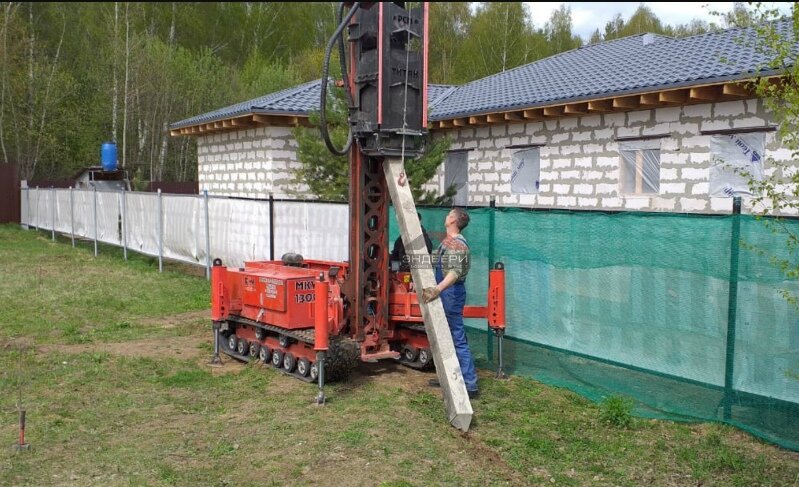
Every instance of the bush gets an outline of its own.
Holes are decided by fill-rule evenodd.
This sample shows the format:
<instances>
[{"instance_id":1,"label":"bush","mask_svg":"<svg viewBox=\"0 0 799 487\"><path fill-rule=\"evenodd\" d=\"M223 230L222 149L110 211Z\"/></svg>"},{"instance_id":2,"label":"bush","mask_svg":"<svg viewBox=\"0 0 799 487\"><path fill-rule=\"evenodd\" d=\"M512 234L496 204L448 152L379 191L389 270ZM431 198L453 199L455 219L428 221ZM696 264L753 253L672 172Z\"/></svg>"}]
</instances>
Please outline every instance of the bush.
<instances>
[{"instance_id":1,"label":"bush","mask_svg":"<svg viewBox=\"0 0 799 487\"><path fill-rule=\"evenodd\" d=\"M627 428L631 426L633 422L632 414L633 402L630 398L618 395L614 395L604 399L600 405L601 412L600 416L602 420L620 428Z\"/></svg>"}]
</instances>

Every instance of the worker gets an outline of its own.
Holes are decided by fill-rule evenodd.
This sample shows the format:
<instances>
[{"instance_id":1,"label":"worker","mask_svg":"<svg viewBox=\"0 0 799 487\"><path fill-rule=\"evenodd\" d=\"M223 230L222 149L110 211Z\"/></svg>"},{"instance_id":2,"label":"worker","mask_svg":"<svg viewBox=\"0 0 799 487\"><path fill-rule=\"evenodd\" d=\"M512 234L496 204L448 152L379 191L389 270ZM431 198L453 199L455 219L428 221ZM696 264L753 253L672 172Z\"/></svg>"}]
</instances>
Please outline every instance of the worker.
<instances>
[{"instance_id":1,"label":"worker","mask_svg":"<svg viewBox=\"0 0 799 487\"><path fill-rule=\"evenodd\" d=\"M469 271L469 246L460 232L468 225L470 219L467 212L460 208L453 208L445 218L446 237L439 246L434 261L437 286L425 288L422 295L423 300L428 303L440 297L452 336L454 346L468 394L470 399L476 399L479 395L476 372L472 355L467 340L463 318L463 311L466 297L465 278ZM431 381L433 386L438 381Z\"/></svg>"},{"instance_id":2,"label":"worker","mask_svg":"<svg viewBox=\"0 0 799 487\"><path fill-rule=\"evenodd\" d=\"M390 262L399 262L399 271L404 272L410 272L410 263L407 257L402 237L401 236L396 239L390 258ZM429 256L432 251L432 242L425 228L421 224L422 219L421 214L417 213L420 223L421 229L425 243L427 254ZM430 258L425 256L424 260L428 259Z\"/></svg>"}]
</instances>

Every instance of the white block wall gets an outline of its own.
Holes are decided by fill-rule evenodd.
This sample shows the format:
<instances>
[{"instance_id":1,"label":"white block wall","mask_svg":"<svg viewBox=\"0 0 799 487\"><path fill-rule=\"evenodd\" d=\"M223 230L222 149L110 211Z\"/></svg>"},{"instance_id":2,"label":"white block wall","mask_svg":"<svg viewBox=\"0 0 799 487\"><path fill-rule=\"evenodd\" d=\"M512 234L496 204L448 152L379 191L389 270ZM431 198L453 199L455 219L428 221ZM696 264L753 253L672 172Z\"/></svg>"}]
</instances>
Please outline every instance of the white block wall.
<instances>
[{"instance_id":1,"label":"white block wall","mask_svg":"<svg viewBox=\"0 0 799 487\"><path fill-rule=\"evenodd\" d=\"M298 166L297 149L297 142L290 127L260 127L203 136L198 137L198 174L200 191L207 190L212 195L254 198L267 198L271 192L275 198L293 198L293 189L303 194L307 188L303 185L294 185L292 168Z\"/></svg>"},{"instance_id":2,"label":"white block wall","mask_svg":"<svg viewBox=\"0 0 799 487\"><path fill-rule=\"evenodd\" d=\"M469 150L469 203L476 206L487 205L493 195L500 206L511 206L580 209L635 210L672 212L727 213L732 209L732 198L710 198L709 193L710 162L710 136L700 135L700 131L739 128L761 127L771 122L761 100L754 99L677 107L669 107L623 113L599 114L542 121L460 129L442 132L453 139L451 150ZM621 194L619 175L620 159L618 137L637 137L666 134L661 140L660 195L630 196ZM540 144L540 194L513 194L510 189L511 165L512 154L521 149L508 149L504 147ZM790 152L781 147L774 132L767 132L765 157L783 161L790 161ZM443 189L443 166L431 186ZM768 162L763 162L768 175Z\"/></svg>"}]
</instances>

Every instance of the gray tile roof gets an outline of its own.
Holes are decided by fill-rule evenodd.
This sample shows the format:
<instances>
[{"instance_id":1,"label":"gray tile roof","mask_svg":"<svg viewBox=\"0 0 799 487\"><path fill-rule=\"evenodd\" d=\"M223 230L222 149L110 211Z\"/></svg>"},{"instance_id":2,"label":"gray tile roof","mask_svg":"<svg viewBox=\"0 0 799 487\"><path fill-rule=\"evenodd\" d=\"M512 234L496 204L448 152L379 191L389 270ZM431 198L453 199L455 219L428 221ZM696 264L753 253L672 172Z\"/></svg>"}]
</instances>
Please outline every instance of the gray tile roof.
<instances>
[{"instance_id":1,"label":"gray tile roof","mask_svg":"<svg viewBox=\"0 0 799 487\"><path fill-rule=\"evenodd\" d=\"M310 82L291 88L223 108L174 123L169 128L174 129L249 114L290 115L308 115L311 111L318 110L320 96L321 80L315 80ZM454 91L455 86L430 84L428 88L429 105L432 109L444 97Z\"/></svg>"},{"instance_id":2,"label":"gray tile roof","mask_svg":"<svg viewBox=\"0 0 799 487\"><path fill-rule=\"evenodd\" d=\"M720 81L748 78L760 70L769 57L754 48L754 42L757 38L754 29L731 29L721 32L698 35L679 39L649 34L643 34L586 46L556 55L460 86L434 109L430 115L430 120L437 120L589 99ZM789 33L790 21L782 21L775 24L781 33Z\"/></svg>"},{"instance_id":3,"label":"gray tile roof","mask_svg":"<svg viewBox=\"0 0 799 487\"><path fill-rule=\"evenodd\" d=\"M429 119L437 120L591 99L746 78L761 70L768 57L753 46L757 36L753 29L731 29L722 32L698 35L679 39L651 34L643 34L586 46L566 52L456 87L447 85L428 85ZM298 86L177 122L171 125L172 129L248 114L307 115L318 108L320 79ZM782 34L790 32L791 24L788 20L774 23Z\"/></svg>"}]
</instances>

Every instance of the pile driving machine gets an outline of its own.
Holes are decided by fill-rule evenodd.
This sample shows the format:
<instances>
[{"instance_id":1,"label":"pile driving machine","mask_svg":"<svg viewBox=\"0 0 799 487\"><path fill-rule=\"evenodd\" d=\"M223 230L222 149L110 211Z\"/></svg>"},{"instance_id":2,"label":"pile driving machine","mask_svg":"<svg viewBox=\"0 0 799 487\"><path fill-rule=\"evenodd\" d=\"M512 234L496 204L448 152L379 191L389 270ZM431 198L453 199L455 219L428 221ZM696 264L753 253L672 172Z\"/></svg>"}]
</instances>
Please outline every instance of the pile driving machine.
<instances>
[{"instance_id":1,"label":"pile driving machine","mask_svg":"<svg viewBox=\"0 0 799 487\"><path fill-rule=\"evenodd\" d=\"M323 381L343 380L360 361L372 362L388 358L417 369L433 368L434 362L418 299L422 290L415 288L410 272L399 272L389 263L388 220L389 195L382 165L385 157L416 157L422 153L427 129L427 3L408 10L403 2L355 3L340 4L338 28L327 46L322 84L321 110L321 134L331 151L349 157L350 261L334 262L306 259L297 254L285 254L280 261L247 262L240 268L224 267L217 258L212 269L212 317L215 340L215 361L221 352L240 360L258 360L303 380L319 382L318 403L324 402ZM330 54L338 46L344 85L350 107L350 138L343 150L331 144L324 121ZM489 326L501 339L504 329L504 271L500 262L490 271L487 306L466 306L464 317L486 318ZM346 50L343 31L347 30L350 49Z\"/></svg>"}]
</instances>

